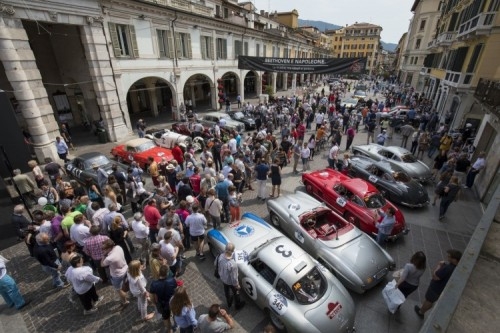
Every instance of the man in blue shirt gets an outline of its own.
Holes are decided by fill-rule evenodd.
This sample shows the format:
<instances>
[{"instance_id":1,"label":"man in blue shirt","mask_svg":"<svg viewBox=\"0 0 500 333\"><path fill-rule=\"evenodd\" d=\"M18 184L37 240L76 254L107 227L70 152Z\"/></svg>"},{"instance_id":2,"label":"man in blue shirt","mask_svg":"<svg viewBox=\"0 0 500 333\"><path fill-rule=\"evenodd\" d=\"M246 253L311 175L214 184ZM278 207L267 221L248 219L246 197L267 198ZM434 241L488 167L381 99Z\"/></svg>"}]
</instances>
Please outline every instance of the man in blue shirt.
<instances>
[{"instance_id":1,"label":"man in blue shirt","mask_svg":"<svg viewBox=\"0 0 500 333\"><path fill-rule=\"evenodd\" d=\"M228 190L229 184L225 179L224 175L219 173L218 178L218 182L215 187L216 195L218 199L222 201L223 205L224 214L221 214L221 222L229 223L230 219L229 208L229 192Z\"/></svg>"},{"instance_id":2,"label":"man in blue shirt","mask_svg":"<svg viewBox=\"0 0 500 333\"><path fill-rule=\"evenodd\" d=\"M378 230L376 241L382 247L385 241L391 234L396 221L395 220L395 209L391 207L385 213L381 210L378 212L383 218L381 222L375 225Z\"/></svg>"},{"instance_id":3,"label":"man in blue shirt","mask_svg":"<svg viewBox=\"0 0 500 333\"><path fill-rule=\"evenodd\" d=\"M258 185L258 194L257 198L263 200L261 201L265 201L267 197L266 188L266 183L268 174L270 170L269 166L264 162L264 159L260 159L258 162L257 166L255 167L256 177Z\"/></svg>"}]
</instances>

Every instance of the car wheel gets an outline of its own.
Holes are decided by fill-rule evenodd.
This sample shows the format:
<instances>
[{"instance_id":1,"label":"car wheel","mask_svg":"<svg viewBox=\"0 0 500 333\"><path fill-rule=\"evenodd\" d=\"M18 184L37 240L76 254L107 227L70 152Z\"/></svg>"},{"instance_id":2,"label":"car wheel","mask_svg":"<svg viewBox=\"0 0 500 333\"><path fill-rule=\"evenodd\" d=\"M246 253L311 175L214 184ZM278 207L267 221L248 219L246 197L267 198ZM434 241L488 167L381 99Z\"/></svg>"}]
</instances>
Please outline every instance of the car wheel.
<instances>
[{"instance_id":1,"label":"car wheel","mask_svg":"<svg viewBox=\"0 0 500 333\"><path fill-rule=\"evenodd\" d=\"M123 158L119 156L115 156L116 161L120 163L123 163Z\"/></svg>"},{"instance_id":2,"label":"car wheel","mask_svg":"<svg viewBox=\"0 0 500 333\"><path fill-rule=\"evenodd\" d=\"M280 226L280 219L278 215L272 212L270 214L270 219L274 227L279 228Z\"/></svg>"},{"instance_id":3,"label":"car wheel","mask_svg":"<svg viewBox=\"0 0 500 333\"><path fill-rule=\"evenodd\" d=\"M360 228L360 226L359 219L355 218L351 213L347 212L344 215L345 219L349 222L351 223L358 228Z\"/></svg>"},{"instance_id":4,"label":"car wheel","mask_svg":"<svg viewBox=\"0 0 500 333\"><path fill-rule=\"evenodd\" d=\"M278 315L271 310L268 309L268 314L273 325L274 325L278 332L286 332L286 327Z\"/></svg>"},{"instance_id":5,"label":"car wheel","mask_svg":"<svg viewBox=\"0 0 500 333\"><path fill-rule=\"evenodd\" d=\"M308 182L307 182L305 183L304 183L306 190L307 193L311 195L313 194L313 189L312 185Z\"/></svg>"}]
</instances>

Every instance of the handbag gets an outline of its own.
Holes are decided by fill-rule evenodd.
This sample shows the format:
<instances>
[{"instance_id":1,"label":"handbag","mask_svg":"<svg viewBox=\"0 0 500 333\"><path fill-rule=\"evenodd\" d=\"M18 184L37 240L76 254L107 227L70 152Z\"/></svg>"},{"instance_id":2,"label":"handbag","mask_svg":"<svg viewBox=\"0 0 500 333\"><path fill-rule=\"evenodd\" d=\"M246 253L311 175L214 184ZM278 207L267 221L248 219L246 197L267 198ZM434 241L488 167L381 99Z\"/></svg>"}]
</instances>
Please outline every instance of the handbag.
<instances>
[{"instance_id":1,"label":"handbag","mask_svg":"<svg viewBox=\"0 0 500 333\"><path fill-rule=\"evenodd\" d=\"M387 306L389 311L393 314L394 314L400 305L404 303L405 299L405 297L401 291L397 288L396 287L396 280L392 280L386 285L382 291L382 294Z\"/></svg>"},{"instance_id":2,"label":"handbag","mask_svg":"<svg viewBox=\"0 0 500 333\"><path fill-rule=\"evenodd\" d=\"M214 276L216 279L220 279L219 268L219 260L220 254L216 257L215 264Z\"/></svg>"},{"instance_id":3,"label":"handbag","mask_svg":"<svg viewBox=\"0 0 500 333\"><path fill-rule=\"evenodd\" d=\"M404 270L405 269L398 269L400 270L396 270L393 274L394 275L392 275L394 279L400 279L401 276Z\"/></svg>"},{"instance_id":4,"label":"handbag","mask_svg":"<svg viewBox=\"0 0 500 333\"><path fill-rule=\"evenodd\" d=\"M125 277L122 283L121 291L125 292L126 293L130 291L130 287L128 279L128 277Z\"/></svg>"}]
</instances>

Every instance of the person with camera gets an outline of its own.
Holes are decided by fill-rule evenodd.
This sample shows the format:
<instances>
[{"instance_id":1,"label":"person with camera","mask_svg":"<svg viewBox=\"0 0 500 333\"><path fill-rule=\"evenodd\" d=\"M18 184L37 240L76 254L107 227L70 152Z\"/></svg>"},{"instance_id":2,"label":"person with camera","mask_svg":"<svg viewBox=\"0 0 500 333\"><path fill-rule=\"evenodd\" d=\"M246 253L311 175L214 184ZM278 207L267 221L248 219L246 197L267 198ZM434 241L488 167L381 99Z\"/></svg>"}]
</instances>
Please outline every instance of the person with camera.
<instances>
[{"instance_id":1,"label":"person with camera","mask_svg":"<svg viewBox=\"0 0 500 333\"><path fill-rule=\"evenodd\" d=\"M222 309L219 304L212 304L209 309L208 314L201 315L198 319L198 328L201 333L215 333L228 331L234 327L234 322L230 315L228 314L226 310Z\"/></svg>"}]
</instances>

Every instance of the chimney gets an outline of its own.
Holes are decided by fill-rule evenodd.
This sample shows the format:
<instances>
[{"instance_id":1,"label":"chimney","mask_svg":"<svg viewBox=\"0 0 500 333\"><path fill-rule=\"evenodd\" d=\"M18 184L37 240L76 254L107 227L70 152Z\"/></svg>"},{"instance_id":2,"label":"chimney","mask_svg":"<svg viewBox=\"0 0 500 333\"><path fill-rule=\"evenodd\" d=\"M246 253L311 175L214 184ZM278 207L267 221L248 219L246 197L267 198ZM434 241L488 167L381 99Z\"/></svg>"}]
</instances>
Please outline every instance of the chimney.
<instances>
[{"instance_id":1,"label":"chimney","mask_svg":"<svg viewBox=\"0 0 500 333\"><path fill-rule=\"evenodd\" d=\"M260 14L261 16L265 16L265 11L264 10L260 10Z\"/></svg>"}]
</instances>

